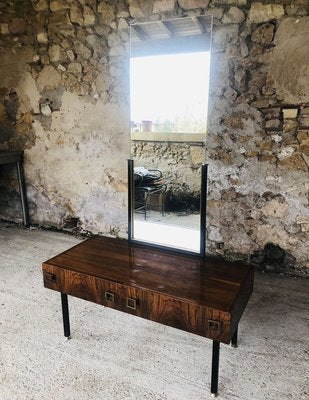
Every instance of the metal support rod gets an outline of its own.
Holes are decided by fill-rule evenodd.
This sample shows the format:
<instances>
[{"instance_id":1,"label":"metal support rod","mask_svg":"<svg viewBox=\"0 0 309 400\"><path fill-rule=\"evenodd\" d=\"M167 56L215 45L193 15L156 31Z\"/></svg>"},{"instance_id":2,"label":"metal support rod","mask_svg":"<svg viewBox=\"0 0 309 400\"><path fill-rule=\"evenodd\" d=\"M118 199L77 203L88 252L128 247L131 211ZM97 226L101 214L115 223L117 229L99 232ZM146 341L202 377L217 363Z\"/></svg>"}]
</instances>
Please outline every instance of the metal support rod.
<instances>
[{"instance_id":1,"label":"metal support rod","mask_svg":"<svg viewBox=\"0 0 309 400\"><path fill-rule=\"evenodd\" d=\"M237 342L238 332L238 325L232 337L231 342L232 347L237 348L238 346Z\"/></svg>"},{"instance_id":2,"label":"metal support rod","mask_svg":"<svg viewBox=\"0 0 309 400\"><path fill-rule=\"evenodd\" d=\"M206 209L207 187L208 165L209 164L203 164L201 168L201 178L200 211L200 254L203 258L205 256L206 246Z\"/></svg>"},{"instance_id":3,"label":"metal support rod","mask_svg":"<svg viewBox=\"0 0 309 400\"><path fill-rule=\"evenodd\" d=\"M220 342L216 341L213 341L212 358L212 362L211 381L211 393L213 396L217 396L218 388L219 365L219 363Z\"/></svg>"},{"instance_id":4,"label":"metal support rod","mask_svg":"<svg viewBox=\"0 0 309 400\"><path fill-rule=\"evenodd\" d=\"M62 309L63 319L64 335L66 338L70 338L70 327L69 312L68 301L68 297L66 294L62 293L61 294L61 299Z\"/></svg>"},{"instance_id":5,"label":"metal support rod","mask_svg":"<svg viewBox=\"0 0 309 400\"><path fill-rule=\"evenodd\" d=\"M133 239L134 235L134 226L133 222L134 204L134 163L133 159L128 159L128 240L129 242Z\"/></svg>"},{"instance_id":6,"label":"metal support rod","mask_svg":"<svg viewBox=\"0 0 309 400\"><path fill-rule=\"evenodd\" d=\"M16 162L18 178L20 193L22 210L23 214L24 226L28 227L30 223L29 218L28 201L27 203L26 189L24 172L23 165L23 161L21 160Z\"/></svg>"}]
</instances>

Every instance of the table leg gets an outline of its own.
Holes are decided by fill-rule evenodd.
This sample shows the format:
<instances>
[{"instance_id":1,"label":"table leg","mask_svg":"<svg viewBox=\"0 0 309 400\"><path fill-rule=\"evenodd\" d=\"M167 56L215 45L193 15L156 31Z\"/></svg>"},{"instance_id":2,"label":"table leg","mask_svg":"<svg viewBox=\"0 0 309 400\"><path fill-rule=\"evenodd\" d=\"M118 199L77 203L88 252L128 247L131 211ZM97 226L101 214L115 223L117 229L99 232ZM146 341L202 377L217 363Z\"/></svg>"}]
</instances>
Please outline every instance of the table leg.
<instances>
[{"instance_id":1,"label":"table leg","mask_svg":"<svg viewBox=\"0 0 309 400\"><path fill-rule=\"evenodd\" d=\"M68 300L68 296L65 294L61 293L61 297L62 309L63 318L64 336L68 339L70 339L70 326L69 313Z\"/></svg>"},{"instance_id":2,"label":"table leg","mask_svg":"<svg viewBox=\"0 0 309 400\"><path fill-rule=\"evenodd\" d=\"M237 342L238 330L238 325L232 337L231 344L232 347L237 348L238 346Z\"/></svg>"},{"instance_id":3,"label":"table leg","mask_svg":"<svg viewBox=\"0 0 309 400\"><path fill-rule=\"evenodd\" d=\"M21 200L22 209L23 213L24 224L25 226L29 226L29 214L27 198L26 193L26 189L24 172L23 165L22 161L19 161L15 164L17 164L17 169L19 185Z\"/></svg>"},{"instance_id":4,"label":"table leg","mask_svg":"<svg viewBox=\"0 0 309 400\"><path fill-rule=\"evenodd\" d=\"M212 360L211 382L211 393L213 397L217 397L218 387L219 365L220 342L216 341L215 341L213 341Z\"/></svg>"}]
</instances>

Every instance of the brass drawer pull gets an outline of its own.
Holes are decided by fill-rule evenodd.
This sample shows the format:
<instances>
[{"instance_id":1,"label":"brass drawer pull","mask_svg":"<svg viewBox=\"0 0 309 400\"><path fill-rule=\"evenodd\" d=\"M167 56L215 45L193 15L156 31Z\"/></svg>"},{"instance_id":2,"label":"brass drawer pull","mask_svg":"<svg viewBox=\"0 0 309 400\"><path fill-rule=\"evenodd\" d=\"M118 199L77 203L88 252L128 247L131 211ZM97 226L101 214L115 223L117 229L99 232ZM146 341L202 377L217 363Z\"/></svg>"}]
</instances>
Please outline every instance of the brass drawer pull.
<instances>
[{"instance_id":1,"label":"brass drawer pull","mask_svg":"<svg viewBox=\"0 0 309 400\"><path fill-rule=\"evenodd\" d=\"M131 298L127 298L127 302L126 306L131 309L136 310L137 306L137 302L136 299Z\"/></svg>"},{"instance_id":2,"label":"brass drawer pull","mask_svg":"<svg viewBox=\"0 0 309 400\"><path fill-rule=\"evenodd\" d=\"M208 322L208 329L216 332L220 332L221 325L220 321L213 320L209 319Z\"/></svg>"},{"instance_id":3,"label":"brass drawer pull","mask_svg":"<svg viewBox=\"0 0 309 400\"><path fill-rule=\"evenodd\" d=\"M45 276L47 280L53 283L57 282L57 276L54 274L49 272L45 272Z\"/></svg>"},{"instance_id":4,"label":"brass drawer pull","mask_svg":"<svg viewBox=\"0 0 309 400\"><path fill-rule=\"evenodd\" d=\"M115 302L115 295L113 293L109 292L105 292L105 300L106 300L113 303Z\"/></svg>"}]
</instances>

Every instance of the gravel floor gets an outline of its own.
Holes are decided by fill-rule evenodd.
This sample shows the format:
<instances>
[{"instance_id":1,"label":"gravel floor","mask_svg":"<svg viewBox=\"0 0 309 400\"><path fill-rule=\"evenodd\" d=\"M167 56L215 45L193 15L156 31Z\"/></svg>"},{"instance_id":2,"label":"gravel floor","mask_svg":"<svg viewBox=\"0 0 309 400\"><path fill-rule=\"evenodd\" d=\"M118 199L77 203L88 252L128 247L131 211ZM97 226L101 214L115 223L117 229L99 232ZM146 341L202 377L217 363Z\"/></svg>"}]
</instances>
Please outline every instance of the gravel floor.
<instances>
[{"instance_id":1,"label":"gravel floor","mask_svg":"<svg viewBox=\"0 0 309 400\"><path fill-rule=\"evenodd\" d=\"M40 266L43 261L77 243L78 239L64 234L35 230L27 230L0 223L0 400L120 400L124 399L147 400L201 400L210 398L209 390L211 353L211 341L203 338L77 299L70 298L72 340L66 342L63 337L59 293L44 288ZM308 377L308 304L309 280L257 274L254 293L240 324L238 350L225 345L221 346L219 398L223 400L286 400L293 399L304 400L309 398Z\"/></svg>"}]
</instances>

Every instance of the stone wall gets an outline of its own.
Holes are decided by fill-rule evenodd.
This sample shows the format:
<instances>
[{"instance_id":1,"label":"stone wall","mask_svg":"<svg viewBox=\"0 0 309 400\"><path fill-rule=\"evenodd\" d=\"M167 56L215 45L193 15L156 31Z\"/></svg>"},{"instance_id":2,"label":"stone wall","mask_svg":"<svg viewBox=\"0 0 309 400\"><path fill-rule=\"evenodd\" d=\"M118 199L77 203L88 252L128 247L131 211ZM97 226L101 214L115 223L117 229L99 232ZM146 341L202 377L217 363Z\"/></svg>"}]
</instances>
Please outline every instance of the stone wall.
<instances>
[{"instance_id":1,"label":"stone wall","mask_svg":"<svg viewBox=\"0 0 309 400\"><path fill-rule=\"evenodd\" d=\"M128 54L128 23L134 20L154 20L167 17L208 13L214 16L210 102L207 144L207 158L210 165L208 213L208 251L229 258L248 259L264 268L300 272L309 271L306 243L309 228L308 205L309 65L307 61L309 33L308 0L302 0L177 0L151 0L107 1L85 0L0 0L0 149L25 148L25 164L32 221L45 225L64 226L68 220L78 221L81 229L106 233L124 233L126 225L126 159L129 153ZM1 185L2 217L9 215L17 200L14 180L4 175Z\"/></svg>"}]
</instances>

